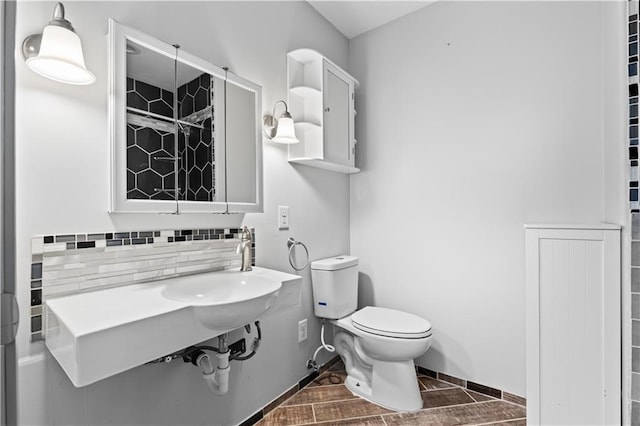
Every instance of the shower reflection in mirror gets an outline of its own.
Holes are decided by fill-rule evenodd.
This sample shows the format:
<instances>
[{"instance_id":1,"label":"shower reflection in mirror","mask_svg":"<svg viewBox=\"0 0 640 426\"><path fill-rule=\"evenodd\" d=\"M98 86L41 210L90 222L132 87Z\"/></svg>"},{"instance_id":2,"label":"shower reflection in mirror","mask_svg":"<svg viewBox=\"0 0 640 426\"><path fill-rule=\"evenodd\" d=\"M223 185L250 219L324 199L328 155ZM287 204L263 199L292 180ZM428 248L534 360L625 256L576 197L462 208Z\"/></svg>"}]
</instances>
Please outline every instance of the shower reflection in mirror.
<instances>
[{"instance_id":1,"label":"shower reflection in mirror","mask_svg":"<svg viewBox=\"0 0 640 426\"><path fill-rule=\"evenodd\" d=\"M220 103L216 103L217 91L224 91L224 82L220 79L168 56L127 40L127 76L126 99L127 121L127 199L207 201L218 201L216 187L216 110Z\"/></svg>"}]
</instances>

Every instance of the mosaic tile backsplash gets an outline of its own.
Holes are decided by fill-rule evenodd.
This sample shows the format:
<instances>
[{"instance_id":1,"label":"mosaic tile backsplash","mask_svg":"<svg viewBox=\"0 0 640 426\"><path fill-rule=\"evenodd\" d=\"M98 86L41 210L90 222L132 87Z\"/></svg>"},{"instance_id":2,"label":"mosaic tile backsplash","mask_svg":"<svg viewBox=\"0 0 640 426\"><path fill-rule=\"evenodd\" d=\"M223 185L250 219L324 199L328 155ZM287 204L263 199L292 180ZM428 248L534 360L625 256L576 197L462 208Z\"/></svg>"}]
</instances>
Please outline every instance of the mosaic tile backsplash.
<instances>
[{"instance_id":1,"label":"mosaic tile backsplash","mask_svg":"<svg viewBox=\"0 0 640 426\"><path fill-rule=\"evenodd\" d=\"M30 274L31 300L31 341L42 340L42 318L44 301L48 298L178 276L202 272L239 268L241 264L241 255L236 253L236 248L241 240L241 228L223 229L167 230L53 235L37 236L32 238L32 261ZM252 265L255 265L255 231L251 229L253 237L252 254Z\"/></svg>"},{"instance_id":2,"label":"mosaic tile backsplash","mask_svg":"<svg viewBox=\"0 0 640 426\"><path fill-rule=\"evenodd\" d=\"M638 21L638 13L632 13L635 11L630 11L628 26L628 61L629 91L628 95L629 103L629 123L628 127L630 171L629 178L629 198L632 212L640 212L639 191L638 183L639 181L638 156L639 126L638 95Z\"/></svg>"},{"instance_id":3,"label":"mosaic tile backsplash","mask_svg":"<svg viewBox=\"0 0 640 426\"><path fill-rule=\"evenodd\" d=\"M638 43L638 1L628 1L628 19L628 107L629 173L629 195L631 215L631 320L632 339L631 346L632 371L631 376L631 424L640 425L640 224L639 178L638 150L639 132L639 109Z\"/></svg>"}]
</instances>

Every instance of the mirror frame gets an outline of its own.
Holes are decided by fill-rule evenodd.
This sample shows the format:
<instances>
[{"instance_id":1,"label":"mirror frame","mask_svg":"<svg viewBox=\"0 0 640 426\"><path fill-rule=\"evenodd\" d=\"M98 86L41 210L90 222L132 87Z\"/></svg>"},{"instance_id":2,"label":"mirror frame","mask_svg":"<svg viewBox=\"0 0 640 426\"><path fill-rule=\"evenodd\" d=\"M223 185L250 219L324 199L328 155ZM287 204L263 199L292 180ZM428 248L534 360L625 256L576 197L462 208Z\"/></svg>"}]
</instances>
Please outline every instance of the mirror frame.
<instances>
[{"instance_id":1,"label":"mirror frame","mask_svg":"<svg viewBox=\"0 0 640 426\"><path fill-rule=\"evenodd\" d=\"M262 142L262 105L261 86L227 71L227 76L226 80L227 84L232 84L252 92L255 94L255 109L254 114L257 121L255 128L255 161L254 165L255 169L255 202L253 203L227 201L228 209L229 213L247 212L254 213L259 213L263 212L263 185L262 187L263 171ZM229 189L227 188L226 198L229 199ZM225 163L225 176L226 171L229 166ZM225 151L227 142L225 139ZM225 123L227 116L225 112Z\"/></svg>"},{"instance_id":2,"label":"mirror frame","mask_svg":"<svg viewBox=\"0 0 640 426\"><path fill-rule=\"evenodd\" d=\"M169 214L192 213L239 213L263 211L263 172L262 159L261 112L262 105L261 86L240 77L180 49L176 52L172 45L140 31L122 24L109 18L109 95L108 99L109 137L111 145L110 188L110 213L156 213ZM217 78L255 93L255 135L255 172L255 203L226 202L228 198L223 185L215 190L217 194L223 194L225 201L209 201L168 200L127 199L127 122L126 99L126 47L127 39L137 44L207 73ZM226 110L222 120L215 122L217 139L224 137L224 127L227 119ZM222 143L217 144L216 148L223 152L216 152L216 158L225 158L226 140L222 138ZM223 162L224 168L223 177L227 174L227 164Z\"/></svg>"}]
</instances>

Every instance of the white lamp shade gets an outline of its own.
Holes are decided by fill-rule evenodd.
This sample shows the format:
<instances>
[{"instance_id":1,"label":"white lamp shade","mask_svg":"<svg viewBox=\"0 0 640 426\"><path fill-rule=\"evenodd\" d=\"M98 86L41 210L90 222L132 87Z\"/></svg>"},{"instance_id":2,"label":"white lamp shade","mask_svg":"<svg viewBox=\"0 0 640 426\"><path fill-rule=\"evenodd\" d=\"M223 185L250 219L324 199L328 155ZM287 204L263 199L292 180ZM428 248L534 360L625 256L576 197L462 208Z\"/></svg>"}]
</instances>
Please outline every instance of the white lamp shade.
<instances>
[{"instance_id":1,"label":"white lamp shade","mask_svg":"<svg viewBox=\"0 0 640 426\"><path fill-rule=\"evenodd\" d=\"M299 142L295 135L294 123L292 118L286 117L281 117L278 121L276 134L273 138L272 141L276 143L287 144L294 144Z\"/></svg>"},{"instance_id":2,"label":"white lamp shade","mask_svg":"<svg viewBox=\"0 0 640 426\"><path fill-rule=\"evenodd\" d=\"M60 26L53 25L49 25L44 28L40 49L38 55L27 59L26 63L31 70L47 78L60 82L69 84L84 85L95 83L95 77L91 72L87 70L85 65L80 38L73 32Z\"/></svg>"}]
</instances>

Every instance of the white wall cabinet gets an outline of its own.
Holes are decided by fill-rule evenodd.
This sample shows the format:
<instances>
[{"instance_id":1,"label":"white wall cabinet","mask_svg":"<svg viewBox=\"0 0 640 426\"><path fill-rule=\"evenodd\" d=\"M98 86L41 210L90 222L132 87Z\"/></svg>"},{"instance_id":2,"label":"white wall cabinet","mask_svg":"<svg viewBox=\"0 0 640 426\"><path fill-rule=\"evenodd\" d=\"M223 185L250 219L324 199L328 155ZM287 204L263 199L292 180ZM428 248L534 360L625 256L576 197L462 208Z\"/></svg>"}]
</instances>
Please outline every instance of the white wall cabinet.
<instances>
[{"instance_id":1,"label":"white wall cabinet","mask_svg":"<svg viewBox=\"0 0 640 426\"><path fill-rule=\"evenodd\" d=\"M343 173L355 173L360 171L355 166L355 89L358 84L357 80L319 53L311 49L298 49L287 54L288 92L289 110L295 123L295 131L300 143L289 145L289 161Z\"/></svg>"},{"instance_id":2,"label":"white wall cabinet","mask_svg":"<svg viewBox=\"0 0 640 426\"><path fill-rule=\"evenodd\" d=\"M621 337L620 282L620 226L603 224L594 226L570 225L526 225L527 384L527 423L533 425L579 425L594 424L606 425L621 424Z\"/></svg>"}]
</instances>

